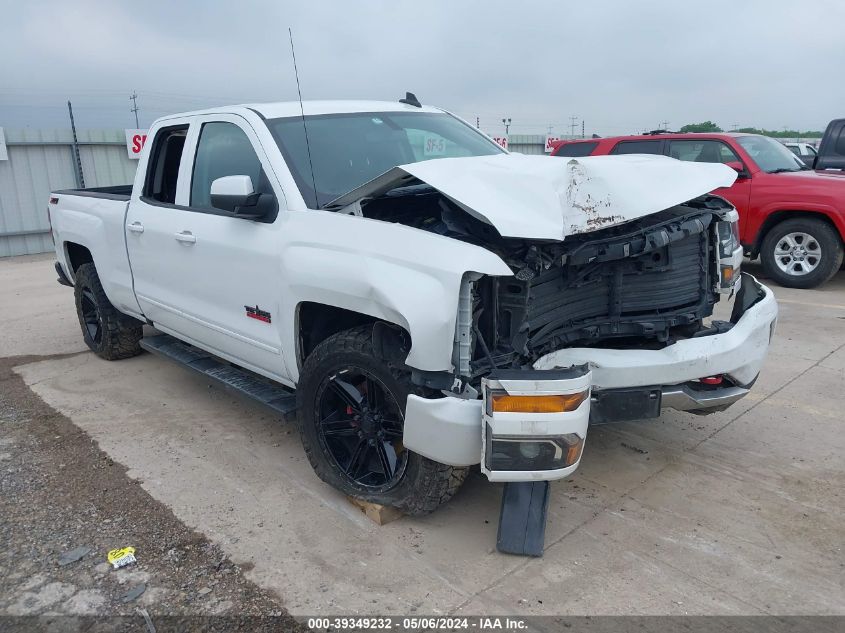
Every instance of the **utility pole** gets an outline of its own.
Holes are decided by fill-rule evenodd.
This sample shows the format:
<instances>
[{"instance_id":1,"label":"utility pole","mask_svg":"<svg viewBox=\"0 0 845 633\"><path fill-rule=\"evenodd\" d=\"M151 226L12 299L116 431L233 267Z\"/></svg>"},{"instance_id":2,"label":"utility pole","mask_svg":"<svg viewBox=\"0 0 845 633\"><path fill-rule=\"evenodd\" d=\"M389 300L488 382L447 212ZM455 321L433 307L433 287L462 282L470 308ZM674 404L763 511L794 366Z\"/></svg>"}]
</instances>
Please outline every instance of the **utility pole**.
<instances>
[{"instance_id":1,"label":"utility pole","mask_svg":"<svg viewBox=\"0 0 845 633\"><path fill-rule=\"evenodd\" d=\"M476 128L479 129L480 129L480 117L478 116L476 116Z\"/></svg>"},{"instance_id":2,"label":"utility pole","mask_svg":"<svg viewBox=\"0 0 845 633\"><path fill-rule=\"evenodd\" d=\"M139 108L138 110L136 99L137 101L137 93L133 90L132 94L129 98L133 104L132 108L130 108L130 112L133 112L135 116L136 129L140 128L139 127L138 114Z\"/></svg>"},{"instance_id":3,"label":"utility pole","mask_svg":"<svg viewBox=\"0 0 845 633\"><path fill-rule=\"evenodd\" d=\"M662 121L661 124L664 130L664 131L668 131L668 121Z\"/></svg>"},{"instance_id":4,"label":"utility pole","mask_svg":"<svg viewBox=\"0 0 845 633\"><path fill-rule=\"evenodd\" d=\"M732 124L732 130L735 131L738 129L738 124L734 123L736 124Z\"/></svg>"},{"instance_id":5,"label":"utility pole","mask_svg":"<svg viewBox=\"0 0 845 633\"><path fill-rule=\"evenodd\" d=\"M581 125L581 137L582 139L585 138L585 122L582 118Z\"/></svg>"},{"instance_id":6,"label":"utility pole","mask_svg":"<svg viewBox=\"0 0 845 633\"><path fill-rule=\"evenodd\" d=\"M512 119L508 117L509 118L502 118L502 122L505 128L505 133L507 137L509 133L509 127L511 123Z\"/></svg>"},{"instance_id":7,"label":"utility pole","mask_svg":"<svg viewBox=\"0 0 845 633\"><path fill-rule=\"evenodd\" d=\"M68 106L70 120L72 132L74 157L76 164L76 174L79 188L85 188L85 184L79 149L77 136L71 102L68 100L67 104Z\"/></svg>"},{"instance_id":8,"label":"utility pole","mask_svg":"<svg viewBox=\"0 0 845 633\"><path fill-rule=\"evenodd\" d=\"M575 130L577 126L577 121L578 117L576 116L571 116L569 117L570 121L570 138L574 138L575 136Z\"/></svg>"},{"instance_id":9,"label":"utility pole","mask_svg":"<svg viewBox=\"0 0 845 633\"><path fill-rule=\"evenodd\" d=\"M547 135L551 136L553 127L550 123L547 128Z\"/></svg>"}]
</instances>

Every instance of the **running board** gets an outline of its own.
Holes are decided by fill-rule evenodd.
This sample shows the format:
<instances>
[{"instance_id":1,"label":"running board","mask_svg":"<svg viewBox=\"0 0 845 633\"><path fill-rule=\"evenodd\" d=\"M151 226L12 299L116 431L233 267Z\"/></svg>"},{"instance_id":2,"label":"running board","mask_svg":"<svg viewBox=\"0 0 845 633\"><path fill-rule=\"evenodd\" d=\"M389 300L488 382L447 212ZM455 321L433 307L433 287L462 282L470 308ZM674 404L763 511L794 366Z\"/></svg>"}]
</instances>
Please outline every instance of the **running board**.
<instances>
[{"instance_id":1,"label":"running board","mask_svg":"<svg viewBox=\"0 0 845 633\"><path fill-rule=\"evenodd\" d=\"M182 342L172 336L161 334L141 339L140 346L147 351L171 360L197 372L229 390L264 405L281 416L287 421L295 420L296 398L293 391L241 368L230 364L200 349Z\"/></svg>"}]
</instances>

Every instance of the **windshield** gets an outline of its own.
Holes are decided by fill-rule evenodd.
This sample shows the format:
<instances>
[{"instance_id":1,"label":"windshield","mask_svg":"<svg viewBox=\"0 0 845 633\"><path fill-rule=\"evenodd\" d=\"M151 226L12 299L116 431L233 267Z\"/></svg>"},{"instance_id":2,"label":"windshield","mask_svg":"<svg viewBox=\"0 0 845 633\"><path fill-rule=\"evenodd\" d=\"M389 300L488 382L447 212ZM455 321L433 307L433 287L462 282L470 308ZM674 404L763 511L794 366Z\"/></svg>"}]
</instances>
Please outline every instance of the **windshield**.
<instances>
[{"instance_id":1,"label":"windshield","mask_svg":"<svg viewBox=\"0 0 845 633\"><path fill-rule=\"evenodd\" d=\"M301 116L267 120L267 124L281 150L304 199L309 207L320 207L396 166L436 158L476 156L496 154L504 151L480 132L446 113L378 112L305 116L310 150L310 165Z\"/></svg>"},{"instance_id":2,"label":"windshield","mask_svg":"<svg viewBox=\"0 0 845 633\"><path fill-rule=\"evenodd\" d=\"M738 142L762 170L768 173L799 171L806 168L802 162L789 149L779 142L769 137L752 135L737 137Z\"/></svg>"}]
</instances>

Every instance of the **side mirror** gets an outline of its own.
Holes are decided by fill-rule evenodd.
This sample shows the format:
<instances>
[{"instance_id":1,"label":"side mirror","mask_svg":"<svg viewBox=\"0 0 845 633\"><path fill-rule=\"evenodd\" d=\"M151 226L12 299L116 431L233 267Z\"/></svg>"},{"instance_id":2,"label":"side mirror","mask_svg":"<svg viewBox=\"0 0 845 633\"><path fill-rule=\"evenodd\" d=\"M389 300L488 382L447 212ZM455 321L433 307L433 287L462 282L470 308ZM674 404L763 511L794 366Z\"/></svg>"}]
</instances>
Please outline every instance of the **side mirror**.
<instances>
[{"instance_id":1,"label":"side mirror","mask_svg":"<svg viewBox=\"0 0 845 633\"><path fill-rule=\"evenodd\" d=\"M254 191L253 185L250 177L245 175L233 175L215 179L211 184L210 191L211 205L216 208L234 213L239 207L255 205L257 196Z\"/></svg>"},{"instance_id":2,"label":"side mirror","mask_svg":"<svg viewBox=\"0 0 845 633\"><path fill-rule=\"evenodd\" d=\"M738 177L743 178L747 178L749 175L745 168L744 164L740 161L731 161L724 164L738 173Z\"/></svg>"},{"instance_id":3,"label":"side mirror","mask_svg":"<svg viewBox=\"0 0 845 633\"><path fill-rule=\"evenodd\" d=\"M269 208L267 202L274 197L269 194L256 193L250 177L246 175L232 175L215 179L211 184L210 191L211 204L215 208L228 212L237 217L248 219L259 219L264 217L268 214Z\"/></svg>"}]
</instances>

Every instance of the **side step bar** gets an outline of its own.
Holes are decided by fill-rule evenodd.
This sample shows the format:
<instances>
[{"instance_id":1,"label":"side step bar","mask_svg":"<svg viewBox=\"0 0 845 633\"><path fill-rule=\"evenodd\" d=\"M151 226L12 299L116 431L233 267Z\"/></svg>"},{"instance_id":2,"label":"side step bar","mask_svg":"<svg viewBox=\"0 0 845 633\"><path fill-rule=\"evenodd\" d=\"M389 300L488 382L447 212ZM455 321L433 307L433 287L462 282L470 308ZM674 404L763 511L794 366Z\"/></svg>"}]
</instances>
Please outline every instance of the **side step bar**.
<instances>
[{"instance_id":1,"label":"side step bar","mask_svg":"<svg viewBox=\"0 0 845 633\"><path fill-rule=\"evenodd\" d=\"M201 374L227 389L262 404L281 416L287 421L295 420L296 398L293 391L278 384L215 357L200 349L184 343L168 335L160 334L140 339L140 346L147 351L178 363Z\"/></svg>"}]
</instances>

